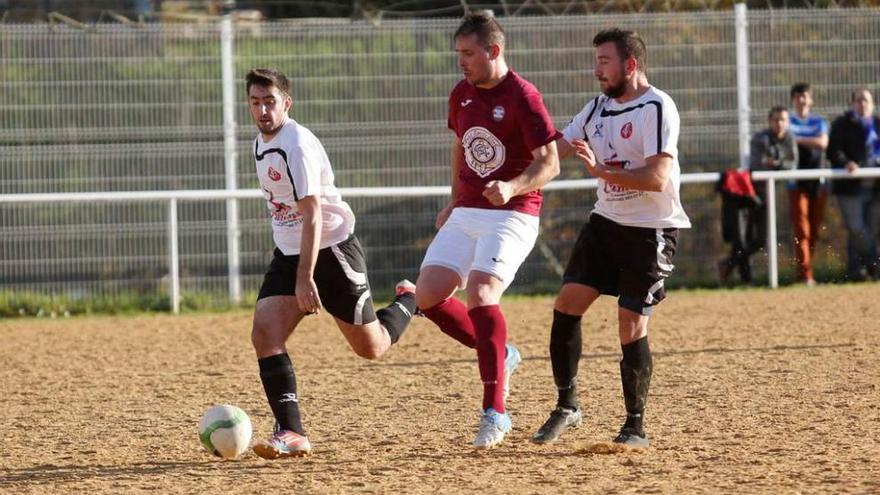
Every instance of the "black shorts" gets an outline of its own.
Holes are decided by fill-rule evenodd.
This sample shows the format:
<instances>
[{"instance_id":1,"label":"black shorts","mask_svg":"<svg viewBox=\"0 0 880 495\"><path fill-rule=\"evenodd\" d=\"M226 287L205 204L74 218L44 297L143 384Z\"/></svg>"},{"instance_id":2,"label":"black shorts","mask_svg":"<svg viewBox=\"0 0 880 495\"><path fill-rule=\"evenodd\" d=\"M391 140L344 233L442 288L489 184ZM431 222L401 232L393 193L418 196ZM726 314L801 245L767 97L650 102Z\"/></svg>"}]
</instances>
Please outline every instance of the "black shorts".
<instances>
[{"instance_id":1,"label":"black shorts","mask_svg":"<svg viewBox=\"0 0 880 495\"><path fill-rule=\"evenodd\" d=\"M373 305L366 270L365 256L362 247L354 234L339 244L319 250L318 256L314 272L314 279L323 307L333 316L351 324L367 324L377 319ZM259 292L258 299L280 295L291 296L295 295L296 272L300 255L285 255L276 247L274 256Z\"/></svg>"},{"instance_id":2,"label":"black shorts","mask_svg":"<svg viewBox=\"0 0 880 495\"><path fill-rule=\"evenodd\" d=\"M665 296L664 281L673 271L672 259L675 252L678 229L674 228L661 229L625 226L616 223L597 214L592 214L582 229L574 247L563 278L564 283L576 283L594 288L602 294L619 296L619 306L644 315L650 314L653 306L659 303Z\"/></svg>"}]
</instances>

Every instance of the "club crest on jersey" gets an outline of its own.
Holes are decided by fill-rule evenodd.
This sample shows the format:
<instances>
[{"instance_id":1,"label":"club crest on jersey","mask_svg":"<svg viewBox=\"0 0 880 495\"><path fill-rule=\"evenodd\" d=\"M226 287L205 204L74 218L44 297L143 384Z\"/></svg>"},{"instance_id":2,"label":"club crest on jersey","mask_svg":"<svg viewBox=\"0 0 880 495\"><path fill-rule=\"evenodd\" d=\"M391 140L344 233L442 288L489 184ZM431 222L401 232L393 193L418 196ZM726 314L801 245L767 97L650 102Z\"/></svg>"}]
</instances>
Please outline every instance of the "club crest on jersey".
<instances>
[{"instance_id":1,"label":"club crest on jersey","mask_svg":"<svg viewBox=\"0 0 880 495\"><path fill-rule=\"evenodd\" d=\"M505 114L505 110L503 106L496 106L493 110L492 117L494 121L499 122L504 118Z\"/></svg>"},{"instance_id":2,"label":"club crest on jersey","mask_svg":"<svg viewBox=\"0 0 880 495\"><path fill-rule=\"evenodd\" d=\"M267 173L269 177L272 181L279 181L281 178L281 173L276 170L270 166L268 169Z\"/></svg>"},{"instance_id":3,"label":"club crest on jersey","mask_svg":"<svg viewBox=\"0 0 880 495\"><path fill-rule=\"evenodd\" d=\"M504 163L506 150L501 141L488 130L483 127L476 126L470 128L464 135L462 139L466 163L476 174L482 178L486 177L496 170Z\"/></svg>"},{"instance_id":4,"label":"club crest on jersey","mask_svg":"<svg viewBox=\"0 0 880 495\"><path fill-rule=\"evenodd\" d=\"M631 122L626 122L622 127L620 131L620 135L623 139L627 139L631 137L633 131L633 127Z\"/></svg>"}]
</instances>

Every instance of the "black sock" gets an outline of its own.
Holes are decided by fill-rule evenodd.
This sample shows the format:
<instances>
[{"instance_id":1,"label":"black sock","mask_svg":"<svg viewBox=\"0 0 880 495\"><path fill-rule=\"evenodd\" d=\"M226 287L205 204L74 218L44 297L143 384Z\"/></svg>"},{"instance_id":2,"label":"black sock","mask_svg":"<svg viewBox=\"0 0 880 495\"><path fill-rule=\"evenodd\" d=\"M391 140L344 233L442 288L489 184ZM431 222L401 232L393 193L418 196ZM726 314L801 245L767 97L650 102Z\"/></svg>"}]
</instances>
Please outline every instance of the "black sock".
<instances>
[{"instance_id":1,"label":"black sock","mask_svg":"<svg viewBox=\"0 0 880 495\"><path fill-rule=\"evenodd\" d=\"M647 336L638 340L622 346L623 358L620 362L621 377L627 417L624 427L634 429L640 434L644 435L643 424L644 414L652 372L653 364Z\"/></svg>"},{"instance_id":2,"label":"black sock","mask_svg":"<svg viewBox=\"0 0 880 495\"><path fill-rule=\"evenodd\" d=\"M396 343L400 338L406 329L412 317L416 311L415 295L412 293L406 293L399 296L388 306L379 310L376 314L381 324L389 334L392 344Z\"/></svg>"},{"instance_id":3,"label":"black sock","mask_svg":"<svg viewBox=\"0 0 880 495\"><path fill-rule=\"evenodd\" d=\"M274 416L282 429L293 431L304 436L305 432L301 419L298 400L295 375L291 361L287 353L283 353L259 359L260 377Z\"/></svg>"},{"instance_id":4,"label":"black sock","mask_svg":"<svg viewBox=\"0 0 880 495\"><path fill-rule=\"evenodd\" d=\"M582 348L581 316L570 315L554 310L549 349L551 358L554 380L558 390L558 399L557 406L572 409L578 409L576 382L579 361L581 356Z\"/></svg>"}]
</instances>

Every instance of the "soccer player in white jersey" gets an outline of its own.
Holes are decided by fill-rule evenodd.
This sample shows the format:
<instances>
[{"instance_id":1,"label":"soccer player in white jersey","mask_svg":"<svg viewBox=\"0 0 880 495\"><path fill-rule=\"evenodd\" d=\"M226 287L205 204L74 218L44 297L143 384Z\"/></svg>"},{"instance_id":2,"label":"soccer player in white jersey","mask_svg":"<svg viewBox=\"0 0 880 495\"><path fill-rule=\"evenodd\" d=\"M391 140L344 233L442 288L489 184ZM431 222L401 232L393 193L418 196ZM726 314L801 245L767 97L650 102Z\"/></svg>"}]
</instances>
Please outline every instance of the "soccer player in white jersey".
<instances>
[{"instance_id":1,"label":"soccer player in white jersey","mask_svg":"<svg viewBox=\"0 0 880 495\"><path fill-rule=\"evenodd\" d=\"M374 311L366 270L364 253L354 233L355 218L348 204L343 201L334 185L330 162L320 141L307 129L288 116L292 103L289 80L281 73L270 69L253 69L246 75L246 84L250 113L260 132L253 143L256 171L271 216L275 244L274 257L260 289L253 322L252 342L257 354L261 380L276 422L275 433L269 438L254 445L255 454L266 459L300 456L310 453L311 444L302 425L294 371L285 343L301 320L323 308L332 315L355 354L368 359L376 359L401 337L415 311L414 284L404 280L396 286L397 297L390 306Z\"/></svg>"},{"instance_id":2,"label":"soccer player in white jersey","mask_svg":"<svg viewBox=\"0 0 880 495\"><path fill-rule=\"evenodd\" d=\"M690 227L690 222L682 207L679 196L680 170L678 159L679 116L674 102L668 95L649 84L646 75L646 49L643 40L634 32L614 28L599 32L592 41L596 49L594 73L603 93L590 101L568 124L557 144L561 156L576 155L599 182L597 202L573 249L555 305L550 341L550 352L554 378L558 391L558 401L549 418L533 436L534 443L554 442L566 429L579 425L582 415L577 399L576 380L582 344L581 317L601 294L618 296L618 326L623 355L620 368L627 419L614 441L635 448L648 447L648 440L643 427L643 418L652 371L652 359L647 338L647 324L653 309L665 296L664 281L671 273L678 229Z\"/></svg>"}]
</instances>

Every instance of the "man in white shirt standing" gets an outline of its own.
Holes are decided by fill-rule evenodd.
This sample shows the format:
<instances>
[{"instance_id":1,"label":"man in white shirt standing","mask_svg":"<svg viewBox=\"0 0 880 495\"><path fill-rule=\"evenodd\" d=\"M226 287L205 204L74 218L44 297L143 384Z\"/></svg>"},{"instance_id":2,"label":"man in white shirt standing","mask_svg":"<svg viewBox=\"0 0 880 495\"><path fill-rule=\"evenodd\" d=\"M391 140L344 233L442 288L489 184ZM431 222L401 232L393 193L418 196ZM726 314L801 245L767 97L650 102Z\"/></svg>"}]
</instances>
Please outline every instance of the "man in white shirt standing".
<instances>
[{"instance_id":1,"label":"man in white shirt standing","mask_svg":"<svg viewBox=\"0 0 880 495\"><path fill-rule=\"evenodd\" d=\"M365 255L354 233L355 216L334 185L334 177L328 157L320 141L307 129L288 116L292 103L289 80L282 73L269 69L253 69L246 75L246 85L250 113L260 132L253 143L256 171L272 220L273 235L276 246L273 259L260 289L253 322L252 342L257 354L261 380L276 422L274 435L254 445L255 454L266 459L307 455L312 449L301 421L294 369L284 344L302 319L325 307L356 354L367 359L376 359L399 339L416 310L414 284L405 280L396 285L396 300L386 308L374 311L366 270Z\"/></svg>"},{"instance_id":2,"label":"man in white shirt standing","mask_svg":"<svg viewBox=\"0 0 880 495\"><path fill-rule=\"evenodd\" d=\"M533 437L535 443L552 443L566 430L581 423L582 414L577 400L576 379L582 344L581 317L601 294L618 296L619 336L623 354L620 367L627 417L614 442L634 448L645 448L649 443L642 424L652 370L652 359L647 338L647 324L653 309L665 296L664 280L672 273L678 228L690 228L690 222L682 207L679 196L680 170L678 159L679 116L673 100L665 93L649 85L646 75L646 49L643 40L634 32L613 28L599 32L592 41L596 48L594 73L603 93L592 100L570 122L557 142L560 156L576 155L599 182L597 202L573 249L555 305L550 341L550 354L558 396L556 408Z\"/></svg>"}]
</instances>

